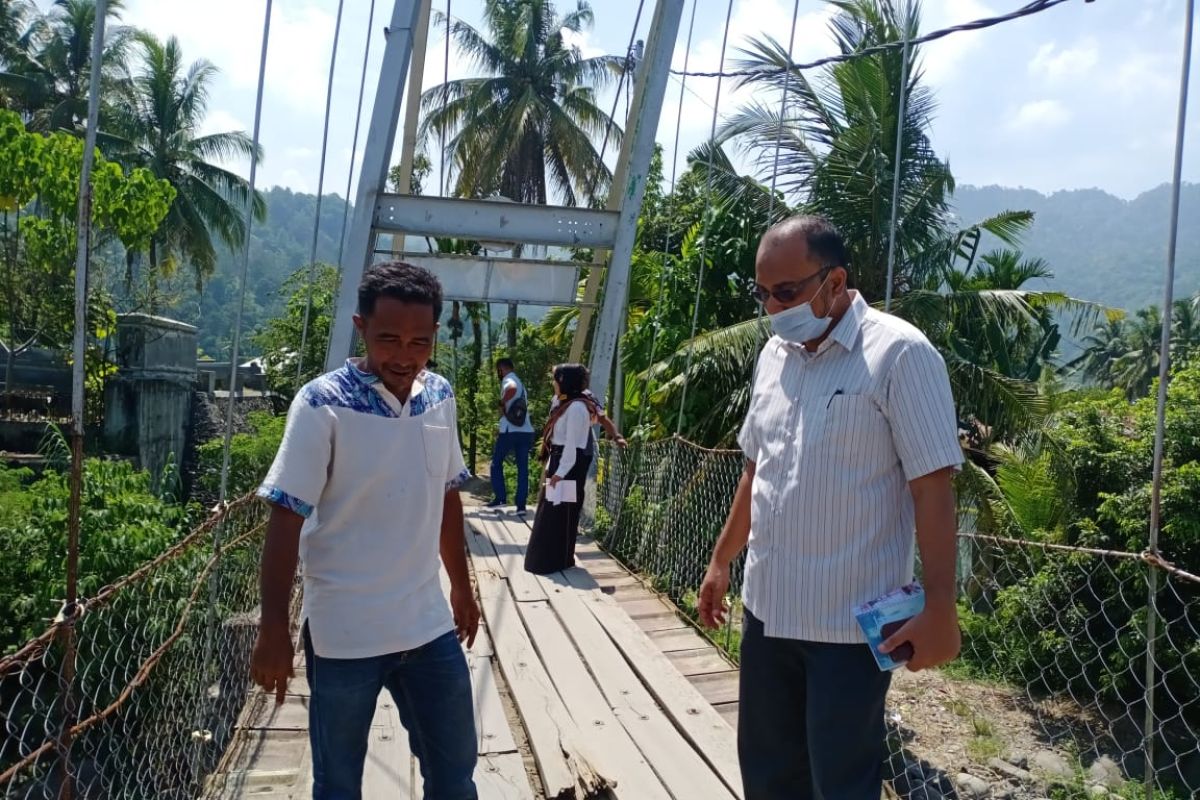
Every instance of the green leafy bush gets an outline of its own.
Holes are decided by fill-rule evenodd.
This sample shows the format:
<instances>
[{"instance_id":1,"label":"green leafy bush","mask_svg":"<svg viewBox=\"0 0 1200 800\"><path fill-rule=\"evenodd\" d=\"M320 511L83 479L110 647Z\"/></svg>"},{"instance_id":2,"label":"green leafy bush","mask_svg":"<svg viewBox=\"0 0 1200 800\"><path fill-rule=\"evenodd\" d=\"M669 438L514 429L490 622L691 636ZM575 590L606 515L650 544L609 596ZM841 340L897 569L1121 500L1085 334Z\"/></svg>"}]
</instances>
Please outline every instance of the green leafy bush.
<instances>
[{"instance_id":1,"label":"green leafy bush","mask_svg":"<svg viewBox=\"0 0 1200 800\"><path fill-rule=\"evenodd\" d=\"M45 628L65 597L69 490L68 475L52 469L36 480L29 470L16 470L0 466L0 548L10 556L0 560L0 651L10 651ZM199 509L165 499L153 490L149 474L126 462L89 459L85 462L79 556L79 594L86 598L155 557L174 544L199 516Z\"/></svg>"},{"instance_id":2,"label":"green leafy bush","mask_svg":"<svg viewBox=\"0 0 1200 800\"><path fill-rule=\"evenodd\" d=\"M231 441L229 483L227 497L233 499L256 489L268 471L281 442L286 423L286 417L273 415L266 412L253 412L247 416L252 433L240 433L233 436ZM198 485L206 500L215 500L219 491L223 458L224 440L219 437L198 446L198 454L200 467Z\"/></svg>"}]
</instances>

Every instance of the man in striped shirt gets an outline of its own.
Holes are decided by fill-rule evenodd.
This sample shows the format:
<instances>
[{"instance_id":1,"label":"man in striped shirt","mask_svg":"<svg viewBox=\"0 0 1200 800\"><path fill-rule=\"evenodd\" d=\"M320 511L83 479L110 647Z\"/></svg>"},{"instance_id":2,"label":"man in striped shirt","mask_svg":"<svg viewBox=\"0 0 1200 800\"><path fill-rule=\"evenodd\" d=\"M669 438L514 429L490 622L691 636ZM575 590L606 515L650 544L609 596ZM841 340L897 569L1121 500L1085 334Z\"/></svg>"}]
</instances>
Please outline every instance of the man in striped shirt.
<instances>
[{"instance_id":1,"label":"man in striped shirt","mask_svg":"<svg viewBox=\"0 0 1200 800\"><path fill-rule=\"evenodd\" d=\"M879 799L885 750L884 704L891 673L880 671L851 609L912 581L915 541L920 546L926 608L881 645L884 653L911 644L910 671L934 667L955 658L961 645L955 603L956 508L951 479L962 461L954 406L944 360L924 336L908 323L871 308L862 296L848 288L847 255L842 237L827 221L816 217L793 217L768 230L757 250L755 294L767 311L775 334L760 353L749 409L738 440L747 460L725 527L717 543L700 593L699 614L708 626L723 624L731 560L747 545L738 737L746 800L786 798Z\"/></svg>"}]
</instances>

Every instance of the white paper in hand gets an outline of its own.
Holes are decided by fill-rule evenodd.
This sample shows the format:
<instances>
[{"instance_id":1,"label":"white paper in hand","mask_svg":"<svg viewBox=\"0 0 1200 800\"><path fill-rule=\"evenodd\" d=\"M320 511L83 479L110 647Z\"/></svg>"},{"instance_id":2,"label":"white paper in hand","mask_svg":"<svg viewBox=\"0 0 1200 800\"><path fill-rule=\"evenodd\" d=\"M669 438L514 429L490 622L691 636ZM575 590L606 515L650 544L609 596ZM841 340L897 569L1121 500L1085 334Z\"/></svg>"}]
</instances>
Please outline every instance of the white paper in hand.
<instances>
[{"instance_id":1,"label":"white paper in hand","mask_svg":"<svg viewBox=\"0 0 1200 800\"><path fill-rule=\"evenodd\" d=\"M562 480L556 485L550 485L547 480L546 498L551 504L556 505L563 503L572 503L576 502L577 496L576 481Z\"/></svg>"}]
</instances>

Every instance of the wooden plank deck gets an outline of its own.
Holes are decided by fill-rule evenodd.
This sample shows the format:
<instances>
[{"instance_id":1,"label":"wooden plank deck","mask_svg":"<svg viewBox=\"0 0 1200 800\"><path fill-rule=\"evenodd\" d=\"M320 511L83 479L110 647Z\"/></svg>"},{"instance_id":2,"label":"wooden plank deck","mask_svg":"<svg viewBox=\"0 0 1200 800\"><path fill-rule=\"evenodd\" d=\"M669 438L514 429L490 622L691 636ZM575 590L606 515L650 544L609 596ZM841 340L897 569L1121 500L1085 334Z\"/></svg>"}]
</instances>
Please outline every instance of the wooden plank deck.
<instances>
[{"instance_id":1,"label":"wooden plank deck","mask_svg":"<svg viewBox=\"0 0 1200 800\"><path fill-rule=\"evenodd\" d=\"M522 567L530 527L518 518L472 509L468 513L468 548L485 619L469 658L479 738L476 781L482 800L599 797L613 799L741 798L741 782L736 760L737 670L668 605L586 538L579 541L577 567L550 577L531 576ZM301 660L283 707L256 690L244 710L237 735L206 795L215 800L305 800L311 797L311 765L307 729L308 688ZM365 800L422 798L420 771L389 695L382 693L372 729L364 782Z\"/></svg>"}]
</instances>

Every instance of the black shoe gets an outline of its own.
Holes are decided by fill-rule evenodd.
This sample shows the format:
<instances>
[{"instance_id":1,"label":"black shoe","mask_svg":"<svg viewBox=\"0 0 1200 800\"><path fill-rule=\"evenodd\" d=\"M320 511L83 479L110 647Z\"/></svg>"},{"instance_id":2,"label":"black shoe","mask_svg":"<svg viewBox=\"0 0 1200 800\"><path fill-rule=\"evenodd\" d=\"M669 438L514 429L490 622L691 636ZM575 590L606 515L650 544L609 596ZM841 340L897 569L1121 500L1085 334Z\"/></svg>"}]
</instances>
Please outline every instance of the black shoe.
<instances>
[{"instance_id":1,"label":"black shoe","mask_svg":"<svg viewBox=\"0 0 1200 800\"><path fill-rule=\"evenodd\" d=\"M517 508L515 512L517 516L526 516L527 512L526 508L522 507Z\"/></svg>"},{"instance_id":2,"label":"black shoe","mask_svg":"<svg viewBox=\"0 0 1200 800\"><path fill-rule=\"evenodd\" d=\"M505 501L493 500L486 505L485 508L492 509L496 509L504 507L507 503Z\"/></svg>"}]
</instances>

